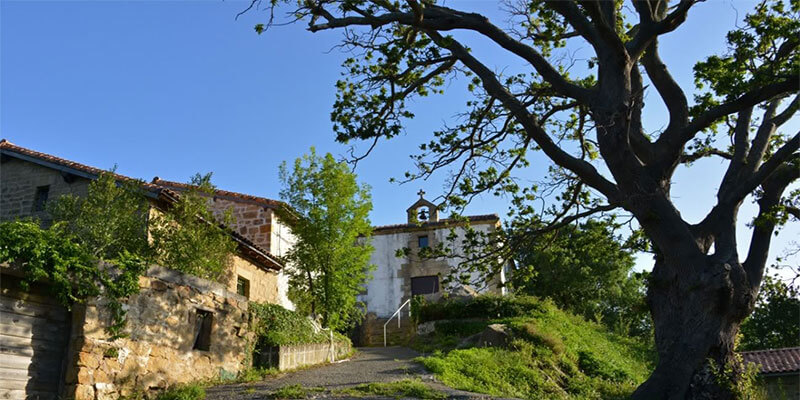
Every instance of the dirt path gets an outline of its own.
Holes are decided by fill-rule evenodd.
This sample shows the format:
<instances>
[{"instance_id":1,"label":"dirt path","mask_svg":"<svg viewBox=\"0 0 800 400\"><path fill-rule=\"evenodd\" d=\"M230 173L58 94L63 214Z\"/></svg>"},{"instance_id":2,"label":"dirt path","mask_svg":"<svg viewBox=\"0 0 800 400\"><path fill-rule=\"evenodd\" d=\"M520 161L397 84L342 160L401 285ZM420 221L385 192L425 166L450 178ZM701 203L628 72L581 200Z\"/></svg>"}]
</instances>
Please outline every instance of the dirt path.
<instances>
[{"instance_id":1,"label":"dirt path","mask_svg":"<svg viewBox=\"0 0 800 400\"><path fill-rule=\"evenodd\" d=\"M434 389L444 392L452 399L473 399L490 398L489 396L476 394L455 390L435 382L432 376L419 364L412 360L419 354L412 350L402 347L388 347L384 348L360 348L352 359L341 362L278 375L259 382L218 386L207 389L207 400L258 399L269 398L270 393L286 386L298 384L306 388L319 387L326 389L312 396L315 398L334 398L332 391L372 382L388 382L411 378L420 379ZM375 399L382 397L361 397Z\"/></svg>"}]
</instances>

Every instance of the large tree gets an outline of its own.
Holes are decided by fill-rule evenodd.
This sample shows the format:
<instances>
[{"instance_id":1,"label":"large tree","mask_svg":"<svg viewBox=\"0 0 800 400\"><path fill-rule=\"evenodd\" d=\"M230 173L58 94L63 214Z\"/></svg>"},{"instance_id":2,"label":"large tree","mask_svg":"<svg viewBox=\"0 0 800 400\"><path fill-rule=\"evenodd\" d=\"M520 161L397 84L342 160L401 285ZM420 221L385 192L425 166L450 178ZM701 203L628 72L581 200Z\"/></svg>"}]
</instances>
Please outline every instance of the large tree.
<instances>
[{"instance_id":1,"label":"large tree","mask_svg":"<svg viewBox=\"0 0 800 400\"><path fill-rule=\"evenodd\" d=\"M727 37L730 49L726 54L711 55L694 67L699 96L689 97L659 55L659 38L680 28L698 1L684 0L670 6L664 0L604 1L516 1L505 3L503 26L480 14L458 10L463 4L438 5L426 0L302 0L291 16L306 21L311 32L338 29L344 33L344 46L356 54L345 62L345 79L339 82L332 118L338 140L365 139L372 143L401 134L405 121L415 116L408 107L420 97L456 89L445 84L462 75L470 94L465 110L456 120L435 131L417 159L421 170L409 178L425 177L442 168L453 167L452 188L445 198L458 207L480 192L512 193L518 236L538 234L543 219L552 228L594 214L616 210L633 215L656 254L648 294L659 358L651 377L634 392L637 399L732 398L712 368L732 363L734 340L742 320L752 311L761 282L772 234L789 212L797 216L797 192L786 189L800 174L799 136L780 129L797 112L799 23L797 1L759 3ZM717 188L713 208L699 223L688 223L670 197L675 168L703 157L718 157L728 163L720 182L708 182ZM496 69L470 50L466 41L479 38L525 63L524 71ZM737 215L742 202L752 194L760 207L744 255L737 251ZM551 163L548 185L525 185L514 177L532 165L528 156L541 151ZM665 106L668 122L665 126L646 126L643 122L644 99L647 92L657 106ZM572 65L576 61L554 51L572 43L592 51L585 74ZM562 192L546 213L537 213L533 203L548 189ZM256 26L261 32L270 24Z\"/></svg>"},{"instance_id":2,"label":"large tree","mask_svg":"<svg viewBox=\"0 0 800 400\"><path fill-rule=\"evenodd\" d=\"M367 280L371 269L369 262L372 249L369 243L372 228L368 216L372 206L368 185L358 185L356 178L345 163L336 161L332 155L318 156L312 146L310 153L295 160L291 168L285 161L280 168L280 177L283 184L280 197L292 207L293 214L284 216L292 221L290 228L297 241L285 256L290 263L290 296L300 311L321 318L322 325L340 331L358 320L362 309L356 299Z\"/></svg>"}]
</instances>

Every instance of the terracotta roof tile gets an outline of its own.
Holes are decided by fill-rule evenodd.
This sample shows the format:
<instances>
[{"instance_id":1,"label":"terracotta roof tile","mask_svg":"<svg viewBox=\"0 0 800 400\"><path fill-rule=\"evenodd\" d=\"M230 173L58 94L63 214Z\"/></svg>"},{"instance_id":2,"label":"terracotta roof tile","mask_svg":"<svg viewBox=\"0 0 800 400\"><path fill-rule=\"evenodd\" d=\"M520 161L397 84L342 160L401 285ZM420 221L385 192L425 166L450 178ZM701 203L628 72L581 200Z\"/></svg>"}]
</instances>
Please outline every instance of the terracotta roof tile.
<instances>
[{"instance_id":1,"label":"terracotta roof tile","mask_svg":"<svg viewBox=\"0 0 800 400\"><path fill-rule=\"evenodd\" d=\"M226 197L236 199L246 200L252 202L258 203L270 208L275 208L282 207L287 208L289 205L281 201L241 193L228 191L219 189L215 189L215 195L219 197ZM151 182L151 184L164 187L168 187L176 189L189 189L193 185L160 179L159 177L154 177Z\"/></svg>"},{"instance_id":2,"label":"terracotta roof tile","mask_svg":"<svg viewBox=\"0 0 800 400\"><path fill-rule=\"evenodd\" d=\"M781 373L800 372L800 347L785 348L764 350L740 352L745 362L752 363L760 365L760 373L764 374Z\"/></svg>"},{"instance_id":3,"label":"terracotta roof tile","mask_svg":"<svg viewBox=\"0 0 800 400\"><path fill-rule=\"evenodd\" d=\"M101 169L89 166L44 153L39 152L18 146L3 138L0 142L0 149L20 154L56 164L93 175L98 175L102 173L111 173L117 180L133 181L137 181L141 182L143 187L150 190L157 190L162 189L158 186L147 183L147 182Z\"/></svg>"}]
</instances>

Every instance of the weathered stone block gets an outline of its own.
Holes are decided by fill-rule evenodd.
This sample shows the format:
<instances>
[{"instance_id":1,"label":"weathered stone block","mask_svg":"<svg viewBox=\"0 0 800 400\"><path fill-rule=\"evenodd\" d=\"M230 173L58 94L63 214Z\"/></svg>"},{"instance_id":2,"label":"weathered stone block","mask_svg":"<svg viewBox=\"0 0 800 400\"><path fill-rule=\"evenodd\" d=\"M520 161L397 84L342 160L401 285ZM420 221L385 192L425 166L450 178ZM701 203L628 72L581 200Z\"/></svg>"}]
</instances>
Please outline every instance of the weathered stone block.
<instances>
[{"instance_id":1,"label":"weathered stone block","mask_svg":"<svg viewBox=\"0 0 800 400\"><path fill-rule=\"evenodd\" d=\"M75 400L94 400L95 396L95 391L93 386L89 384L80 384L75 386L74 392Z\"/></svg>"}]
</instances>

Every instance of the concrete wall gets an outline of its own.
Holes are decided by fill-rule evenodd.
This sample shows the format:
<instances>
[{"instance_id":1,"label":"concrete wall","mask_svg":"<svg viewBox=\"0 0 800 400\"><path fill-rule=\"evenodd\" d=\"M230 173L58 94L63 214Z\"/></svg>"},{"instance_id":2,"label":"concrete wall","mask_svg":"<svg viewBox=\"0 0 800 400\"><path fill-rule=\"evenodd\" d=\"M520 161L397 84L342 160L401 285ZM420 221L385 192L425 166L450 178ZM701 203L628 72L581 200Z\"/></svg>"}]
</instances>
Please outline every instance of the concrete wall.
<instances>
[{"instance_id":1,"label":"concrete wall","mask_svg":"<svg viewBox=\"0 0 800 400\"><path fill-rule=\"evenodd\" d=\"M71 355L67 377L67 395L80 400L107 400L129 395L138 390L164 388L173 384L224 377L231 378L248 365L252 335L248 329L248 301L219 284L159 267L153 266L140 280L141 291L126 303L128 310L127 337L109 341L104 330L109 317L102 304L96 301L91 302L80 312L74 313ZM197 316L198 310L211 312L213 316L210 347L208 351L194 349Z\"/></svg>"},{"instance_id":2,"label":"concrete wall","mask_svg":"<svg viewBox=\"0 0 800 400\"><path fill-rule=\"evenodd\" d=\"M66 181L59 171L33 163L9 157L0 164L0 219L5 220L13 219L17 217L35 217L45 220L49 218L45 212L33 212L34 200L37 187L50 185L48 199L52 200L66 194L72 194L83 197L87 192L89 180L76 177L70 184Z\"/></svg>"},{"instance_id":3,"label":"concrete wall","mask_svg":"<svg viewBox=\"0 0 800 400\"><path fill-rule=\"evenodd\" d=\"M279 361L278 369L281 371L288 370L310 365L314 365L329 362L331 354L331 345L328 343L312 344L298 345L280 346L278 351ZM334 342L334 361L344 358L350 353L351 349L350 344L346 342Z\"/></svg>"},{"instance_id":4,"label":"concrete wall","mask_svg":"<svg viewBox=\"0 0 800 400\"><path fill-rule=\"evenodd\" d=\"M366 284L366 293L358 296L367 306L367 313L373 313L379 318L386 318L392 315L403 302L411 297L410 279L416 276L445 275L458 266L458 260L452 258L431 260L416 257L418 236L428 234L430 248L439 243L449 244L447 237L450 233L450 227L437 227L425 230L417 227L413 227L374 235L370 241L374 249L370 262L376 266L372 279ZM502 293L502 289L497 288L497 283L505 281L502 275L497 282L492 282L484 287L475 287L480 293ZM496 229L493 223L472 224L473 229L484 232ZM397 250L408 247L413 251L407 257L396 257ZM465 231L461 228L456 228L459 237L455 243L461 243ZM471 280L479 280L478 273L473 273ZM441 291L453 289L440 286ZM408 316L408 310L404 310L404 317Z\"/></svg>"}]
</instances>

